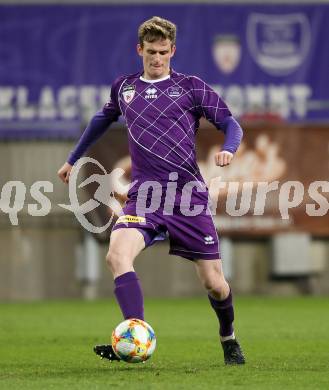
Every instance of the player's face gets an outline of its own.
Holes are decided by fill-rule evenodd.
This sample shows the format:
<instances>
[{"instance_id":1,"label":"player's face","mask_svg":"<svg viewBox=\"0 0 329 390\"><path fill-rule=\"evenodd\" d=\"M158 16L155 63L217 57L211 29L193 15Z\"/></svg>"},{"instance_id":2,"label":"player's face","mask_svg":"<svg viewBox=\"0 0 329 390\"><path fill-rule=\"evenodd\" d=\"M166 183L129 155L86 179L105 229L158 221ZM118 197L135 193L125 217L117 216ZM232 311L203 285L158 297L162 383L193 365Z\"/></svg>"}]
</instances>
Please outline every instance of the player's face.
<instances>
[{"instance_id":1,"label":"player's face","mask_svg":"<svg viewBox=\"0 0 329 390\"><path fill-rule=\"evenodd\" d=\"M170 58L174 55L176 48L169 39L164 39L153 42L144 42L142 48L140 44L137 45L137 50L139 55L143 58L144 76L147 79L159 79L164 77L168 75L170 71Z\"/></svg>"}]
</instances>

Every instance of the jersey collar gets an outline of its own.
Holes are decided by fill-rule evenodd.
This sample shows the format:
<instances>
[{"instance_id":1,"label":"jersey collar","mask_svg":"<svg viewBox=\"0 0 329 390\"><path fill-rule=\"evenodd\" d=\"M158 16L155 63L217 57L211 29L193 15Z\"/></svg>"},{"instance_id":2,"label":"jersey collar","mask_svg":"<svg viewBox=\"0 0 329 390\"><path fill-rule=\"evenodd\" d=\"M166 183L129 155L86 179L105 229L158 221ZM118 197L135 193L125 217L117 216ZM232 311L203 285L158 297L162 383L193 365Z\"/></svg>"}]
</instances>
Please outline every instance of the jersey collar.
<instances>
[{"instance_id":1,"label":"jersey collar","mask_svg":"<svg viewBox=\"0 0 329 390\"><path fill-rule=\"evenodd\" d=\"M139 77L141 81L148 83L152 83L152 84L160 82L166 80L170 78L170 74L168 74L168 75L160 79L153 79L155 80L145 79L145 78L141 76Z\"/></svg>"}]
</instances>

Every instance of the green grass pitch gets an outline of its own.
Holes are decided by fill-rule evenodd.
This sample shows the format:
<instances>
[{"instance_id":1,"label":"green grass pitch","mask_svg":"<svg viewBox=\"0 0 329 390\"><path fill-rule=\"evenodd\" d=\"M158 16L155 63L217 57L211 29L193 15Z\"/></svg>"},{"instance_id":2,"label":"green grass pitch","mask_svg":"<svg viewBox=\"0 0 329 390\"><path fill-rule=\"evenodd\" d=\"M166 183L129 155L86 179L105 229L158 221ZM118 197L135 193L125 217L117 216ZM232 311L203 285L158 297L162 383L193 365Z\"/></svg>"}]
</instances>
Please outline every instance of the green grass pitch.
<instances>
[{"instance_id":1,"label":"green grass pitch","mask_svg":"<svg viewBox=\"0 0 329 390\"><path fill-rule=\"evenodd\" d=\"M235 298L236 308L236 332L246 355L247 362L245 366L226 367L223 363L222 351L219 347L217 334L218 330L217 320L206 299L176 299L146 300L146 319L155 329L158 344L154 356L144 364L111 363L97 358L92 351L93 344L108 342L111 331L122 319L114 300L90 302L83 301L0 304L0 389L178 389L253 389L282 389L329 389L329 298Z\"/></svg>"}]
</instances>

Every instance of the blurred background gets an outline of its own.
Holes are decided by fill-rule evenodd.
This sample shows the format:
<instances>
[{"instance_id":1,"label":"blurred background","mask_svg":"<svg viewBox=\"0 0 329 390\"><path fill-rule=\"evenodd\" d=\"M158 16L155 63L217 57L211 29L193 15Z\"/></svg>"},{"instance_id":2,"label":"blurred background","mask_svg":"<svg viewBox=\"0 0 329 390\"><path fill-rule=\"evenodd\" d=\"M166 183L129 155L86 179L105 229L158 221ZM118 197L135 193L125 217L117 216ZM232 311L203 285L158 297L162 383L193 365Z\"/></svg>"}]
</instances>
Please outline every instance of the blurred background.
<instances>
[{"instance_id":1,"label":"blurred background","mask_svg":"<svg viewBox=\"0 0 329 390\"><path fill-rule=\"evenodd\" d=\"M83 227L73 212L61 206L70 204L68 189L57 177L57 173L91 117L108 99L112 81L120 75L138 72L142 66L136 51L138 25L155 15L167 18L178 25L177 50L171 65L176 71L199 76L220 93L245 131L243 143L231 166L224 168L215 167L212 157L224 139L207 121L202 121L197 140L198 161L206 181L211 187L217 212L214 218L222 239L221 246L225 273L236 293L276 295L329 294L329 70L329 6L326 2L302 1L164 1L158 2L114 1L0 1L0 301L72 298L92 299L112 296L113 282L104 260L107 250L111 225L101 233L92 233ZM195 296L204 294L190 262L168 255L168 243L164 242L143 251L135 263L146 296ZM110 172L113 168L122 167L125 171L124 184L129 183L130 163L125 125L121 119L90 150L88 156L95 158ZM101 184L95 181L78 189L80 203L93 199L97 206L85 216L91 225L102 227L109 221L112 211L94 195ZM84 165L78 184L94 173L105 174L94 164ZM126 194L115 194L118 201L123 202Z\"/></svg>"}]
</instances>

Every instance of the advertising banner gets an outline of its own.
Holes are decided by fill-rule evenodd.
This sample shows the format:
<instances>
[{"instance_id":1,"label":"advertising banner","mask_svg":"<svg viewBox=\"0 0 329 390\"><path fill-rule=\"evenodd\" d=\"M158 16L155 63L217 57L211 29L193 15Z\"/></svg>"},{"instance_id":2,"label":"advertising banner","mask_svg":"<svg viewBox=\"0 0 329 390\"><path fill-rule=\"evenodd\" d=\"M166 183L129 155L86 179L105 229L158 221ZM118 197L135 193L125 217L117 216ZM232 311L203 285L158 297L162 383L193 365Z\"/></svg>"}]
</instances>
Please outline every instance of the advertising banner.
<instances>
[{"instance_id":1,"label":"advertising banner","mask_svg":"<svg viewBox=\"0 0 329 390\"><path fill-rule=\"evenodd\" d=\"M31 138L76 138L81 131L81 126L108 99L111 82L120 75L141 71L141 58L136 54L137 33L138 25L155 14L171 20L178 25L177 49L172 65L176 71L199 76L214 87L222 96L237 118L269 117L291 123L327 122L329 118L329 42L326 38L329 34L329 5L247 5L209 4L149 5L0 5L0 138L26 139Z\"/></svg>"}]
</instances>

